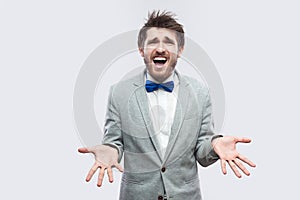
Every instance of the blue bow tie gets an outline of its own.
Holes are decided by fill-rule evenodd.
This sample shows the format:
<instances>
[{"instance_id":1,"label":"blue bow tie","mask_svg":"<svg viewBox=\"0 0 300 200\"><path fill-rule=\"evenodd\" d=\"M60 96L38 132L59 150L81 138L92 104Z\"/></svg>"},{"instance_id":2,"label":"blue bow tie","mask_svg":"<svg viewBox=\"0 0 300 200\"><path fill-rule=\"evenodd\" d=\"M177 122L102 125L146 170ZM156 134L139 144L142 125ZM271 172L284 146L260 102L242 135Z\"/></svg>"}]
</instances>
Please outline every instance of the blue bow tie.
<instances>
[{"instance_id":1,"label":"blue bow tie","mask_svg":"<svg viewBox=\"0 0 300 200\"><path fill-rule=\"evenodd\" d=\"M159 89L159 88L163 89L168 92L172 92L174 87L174 83L175 82L171 81L164 83L158 84L153 82L149 80L146 80L146 82L145 87L147 92L152 92Z\"/></svg>"}]
</instances>

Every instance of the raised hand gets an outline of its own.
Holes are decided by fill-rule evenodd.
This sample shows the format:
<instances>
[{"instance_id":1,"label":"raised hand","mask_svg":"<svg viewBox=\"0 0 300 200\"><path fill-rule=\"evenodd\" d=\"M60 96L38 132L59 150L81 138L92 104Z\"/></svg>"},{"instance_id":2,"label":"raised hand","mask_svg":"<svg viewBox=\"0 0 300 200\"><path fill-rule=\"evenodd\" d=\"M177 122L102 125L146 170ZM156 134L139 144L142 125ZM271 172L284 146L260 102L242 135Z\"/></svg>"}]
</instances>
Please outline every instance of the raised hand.
<instances>
[{"instance_id":1,"label":"raised hand","mask_svg":"<svg viewBox=\"0 0 300 200\"><path fill-rule=\"evenodd\" d=\"M112 167L116 167L120 172L124 172L122 167L118 162L118 153L117 149L114 148L106 145L98 145L96 146L84 148L80 148L77 150L81 153L90 153L94 154L95 159L95 163L94 164L90 170L86 178L87 182L91 180L92 176L94 175L98 168L100 168L100 171L98 177L97 186L99 187L102 185L103 179L105 172L105 170L107 170L107 174L110 182L113 182L113 174Z\"/></svg>"},{"instance_id":2,"label":"raised hand","mask_svg":"<svg viewBox=\"0 0 300 200\"><path fill-rule=\"evenodd\" d=\"M213 140L212 143L214 150L218 155L220 157L221 167L223 174L227 174L226 167L226 162L230 166L234 173L238 178L242 177L238 169L239 168L242 172L248 176L250 175L250 173L244 166L242 162L246 163L250 166L253 167L257 166L254 163L244 156L239 153L236 149L236 144L239 143L250 143L252 139L246 138L242 138L230 136L223 136L225 137L220 137Z\"/></svg>"}]
</instances>

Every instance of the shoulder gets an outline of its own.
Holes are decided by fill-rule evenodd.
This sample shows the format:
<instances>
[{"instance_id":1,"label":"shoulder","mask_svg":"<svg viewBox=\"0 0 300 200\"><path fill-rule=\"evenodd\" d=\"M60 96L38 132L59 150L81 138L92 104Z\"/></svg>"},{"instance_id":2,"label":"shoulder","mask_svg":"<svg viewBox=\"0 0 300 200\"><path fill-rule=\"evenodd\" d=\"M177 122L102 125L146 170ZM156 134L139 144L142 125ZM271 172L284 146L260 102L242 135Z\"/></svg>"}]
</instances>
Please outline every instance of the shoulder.
<instances>
[{"instance_id":1,"label":"shoulder","mask_svg":"<svg viewBox=\"0 0 300 200\"><path fill-rule=\"evenodd\" d=\"M139 85L143 85L143 79L142 74L137 74L139 75L134 75L130 77L123 79L116 83L111 86L110 91L111 97L118 100L118 101L122 101L122 99L128 99L130 95L132 95L136 89L140 87Z\"/></svg>"},{"instance_id":2,"label":"shoulder","mask_svg":"<svg viewBox=\"0 0 300 200\"><path fill-rule=\"evenodd\" d=\"M209 88L206 82L202 79L198 79L185 75L181 75L181 77L182 81L188 84L188 85L196 94L207 95L209 94Z\"/></svg>"}]
</instances>

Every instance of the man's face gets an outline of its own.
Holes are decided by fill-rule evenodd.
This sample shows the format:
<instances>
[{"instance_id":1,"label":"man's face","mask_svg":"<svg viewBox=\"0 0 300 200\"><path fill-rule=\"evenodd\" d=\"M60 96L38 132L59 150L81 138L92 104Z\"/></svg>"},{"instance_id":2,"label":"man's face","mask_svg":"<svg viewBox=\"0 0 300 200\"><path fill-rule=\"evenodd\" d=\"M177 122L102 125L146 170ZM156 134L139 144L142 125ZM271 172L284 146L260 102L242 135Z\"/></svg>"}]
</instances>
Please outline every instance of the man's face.
<instances>
[{"instance_id":1,"label":"man's face","mask_svg":"<svg viewBox=\"0 0 300 200\"><path fill-rule=\"evenodd\" d=\"M164 28L157 28L153 27L148 30L146 39L144 45L143 49L139 49L141 56L144 57L144 61L146 65L148 71L151 76L158 81L162 82L168 78L172 73L175 67L177 62L177 58L182 54L183 48L179 49L176 37L176 32L172 30Z\"/></svg>"}]
</instances>

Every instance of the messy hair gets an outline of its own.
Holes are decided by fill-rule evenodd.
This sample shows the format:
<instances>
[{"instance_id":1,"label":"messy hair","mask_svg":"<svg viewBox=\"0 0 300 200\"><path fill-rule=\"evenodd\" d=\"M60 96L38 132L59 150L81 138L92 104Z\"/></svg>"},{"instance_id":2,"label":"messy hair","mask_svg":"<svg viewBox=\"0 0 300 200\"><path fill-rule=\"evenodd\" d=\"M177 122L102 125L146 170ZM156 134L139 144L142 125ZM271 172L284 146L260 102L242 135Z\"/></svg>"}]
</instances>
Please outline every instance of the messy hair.
<instances>
[{"instance_id":1,"label":"messy hair","mask_svg":"<svg viewBox=\"0 0 300 200\"><path fill-rule=\"evenodd\" d=\"M139 49L144 47L144 43L146 39L148 30L153 27L160 28L166 28L175 31L177 39L178 47L183 47L184 45L184 33L183 26L177 22L174 14L170 12L164 11L162 11L162 12L158 10L148 14L148 19L144 26L140 29L138 37L138 45Z\"/></svg>"}]
</instances>

